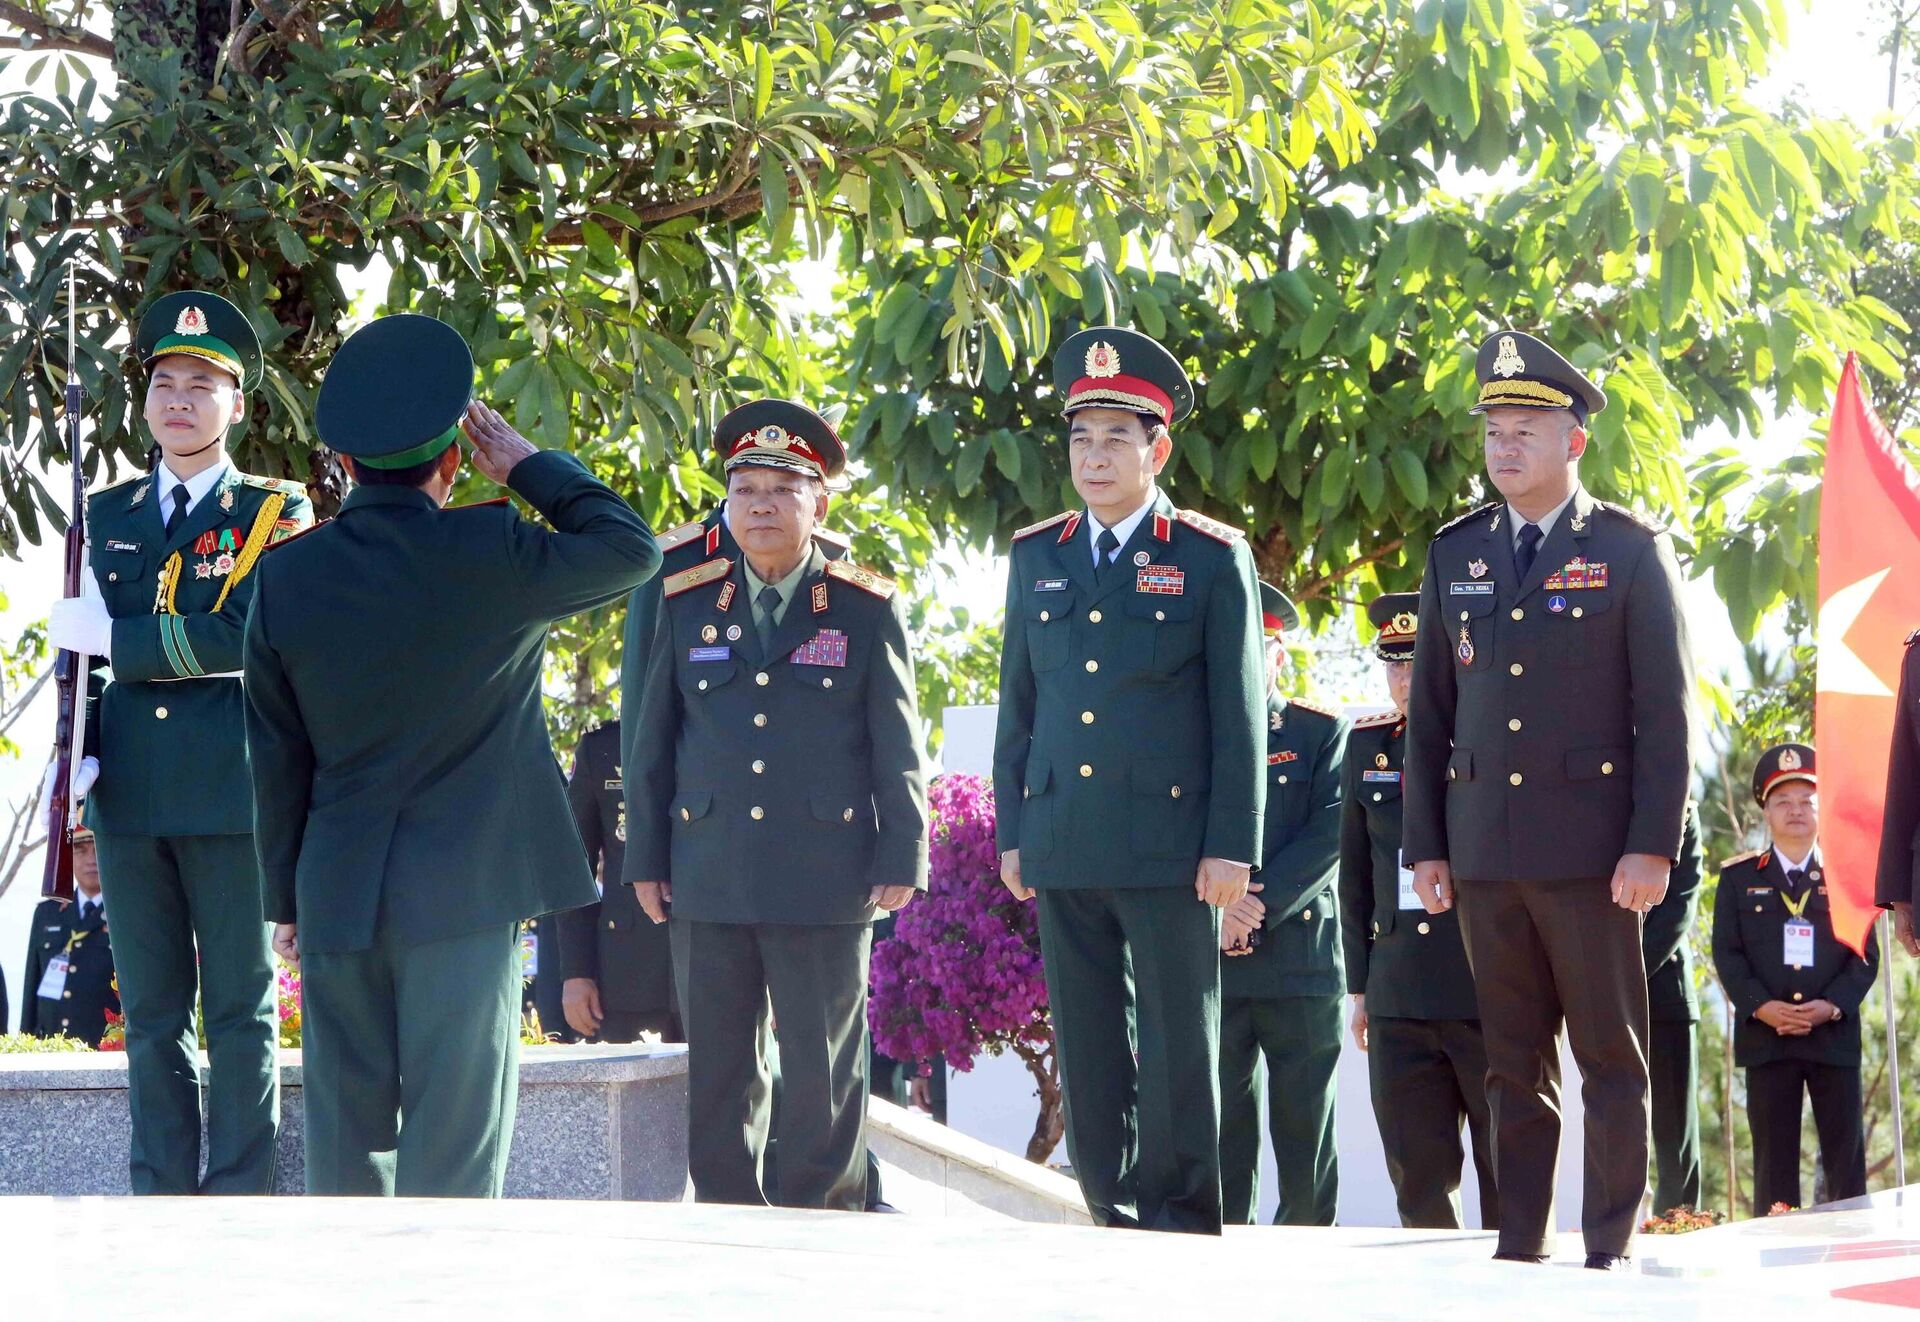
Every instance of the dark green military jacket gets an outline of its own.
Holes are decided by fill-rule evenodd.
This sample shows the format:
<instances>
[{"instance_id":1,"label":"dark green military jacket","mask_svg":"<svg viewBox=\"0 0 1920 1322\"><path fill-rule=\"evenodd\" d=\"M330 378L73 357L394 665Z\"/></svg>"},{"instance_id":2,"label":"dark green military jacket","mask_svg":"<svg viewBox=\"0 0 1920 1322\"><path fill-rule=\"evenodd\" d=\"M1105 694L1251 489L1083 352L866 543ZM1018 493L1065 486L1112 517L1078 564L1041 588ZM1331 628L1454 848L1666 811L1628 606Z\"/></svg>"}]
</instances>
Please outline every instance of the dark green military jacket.
<instances>
[{"instance_id":1,"label":"dark green military jacket","mask_svg":"<svg viewBox=\"0 0 1920 1322\"><path fill-rule=\"evenodd\" d=\"M633 762L639 729L647 662L652 647L665 579L715 558L739 559L741 552L718 507L699 520L662 533L659 539L664 559L659 573L630 593L623 630L620 710L622 735L621 761L623 765ZM843 535L816 526L812 540L827 559L844 558L850 545ZM645 880L628 872L617 877L626 882ZM617 879L610 871L608 881Z\"/></svg>"},{"instance_id":2,"label":"dark green military jacket","mask_svg":"<svg viewBox=\"0 0 1920 1322\"><path fill-rule=\"evenodd\" d=\"M267 547L312 525L312 507L301 485L241 473L230 466L169 538L158 493L166 479L149 474L95 493L87 503L89 562L112 623L112 677L94 711L86 750L100 759L101 775L91 794L89 822L100 833L167 836L242 834L252 830L253 794L246 756L240 671L243 634L260 557Z\"/></svg>"},{"instance_id":3,"label":"dark green military jacket","mask_svg":"<svg viewBox=\"0 0 1920 1322\"><path fill-rule=\"evenodd\" d=\"M667 578L647 674L639 740L627 765L630 877L671 883L675 916L706 922L840 924L872 921L871 886L927 884L928 854L924 755L904 606L891 582L842 560L829 560L816 545L764 655L757 637L742 560L721 556Z\"/></svg>"},{"instance_id":4,"label":"dark green military jacket","mask_svg":"<svg viewBox=\"0 0 1920 1322\"><path fill-rule=\"evenodd\" d=\"M557 964L563 979L587 978L598 982L602 1006L611 1013L654 1013L672 1008L672 970L667 927L653 923L641 909L631 887L621 882L627 838L627 816L622 764L622 725L618 722L595 728L580 740L567 795L591 865L602 882L600 902L564 912L548 925L557 932Z\"/></svg>"},{"instance_id":5,"label":"dark green military jacket","mask_svg":"<svg viewBox=\"0 0 1920 1322\"><path fill-rule=\"evenodd\" d=\"M548 624L621 598L659 565L657 547L643 520L569 454L542 451L513 467L509 487L553 523L552 531L521 518L507 500L443 511L417 488L356 486L335 520L279 547L263 563L246 639L247 729L258 797L256 843L265 876L268 920L299 923L302 950L333 953L367 948L379 917L413 945L591 902L596 895L544 719L541 682Z\"/></svg>"},{"instance_id":6,"label":"dark green military jacket","mask_svg":"<svg viewBox=\"0 0 1920 1322\"><path fill-rule=\"evenodd\" d=\"M105 911L95 906L85 922L78 921L78 897L71 905L52 900L40 902L33 916L22 994L20 1032L43 1037L70 1036L97 1047L105 1029L107 1012L120 1013L121 1007L114 985L115 969ZM49 964L64 953L68 960L68 972L59 997L42 997L37 995Z\"/></svg>"},{"instance_id":7,"label":"dark green military jacket","mask_svg":"<svg viewBox=\"0 0 1920 1322\"><path fill-rule=\"evenodd\" d=\"M1269 698L1267 718L1266 789L1261 862L1256 880L1264 889L1257 895L1266 908L1261 937L1251 954L1222 958L1222 995L1232 997L1338 996L1345 986L1335 885L1338 868L1340 825L1340 779L1350 725L1344 718L1306 703Z\"/></svg>"},{"instance_id":8,"label":"dark green military jacket","mask_svg":"<svg viewBox=\"0 0 1920 1322\"><path fill-rule=\"evenodd\" d=\"M1396 711L1356 722L1348 742L1341 792L1340 900L1347 991L1366 995L1368 1016L1429 1020L1477 1020L1479 1015L1475 988L1455 910L1430 915L1409 895L1413 908L1402 908L1399 878L1405 721Z\"/></svg>"},{"instance_id":9,"label":"dark green military jacket","mask_svg":"<svg viewBox=\"0 0 1920 1322\"><path fill-rule=\"evenodd\" d=\"M1081 510L1062 514L1018 533L1012 547L1003 638L994 776L999 850L1020 849L1024 884L1042 889L1192 885L1202 856L1258 864L1267 784L1263 760L1266 682L1257 583L1249 550L1238 531L1173 505L1160 493L1096 586L1091 539Z\"/></svg>"},{"instance_id":10,"label":"dark green military jacket","mask_svg":"<svg viewBox=\"0 0 1920 1322\"><path fill-rule=\"evenodd\" d=\"M1790 891L1783 863L1771 849L1736 857L1723 863L1715 902L1712 950L1716 968L1736 1012L1735 1061L1742 1067L1789 1059L1834 1065L1859 1065L1861 1058L1861 1031L1857 1009L1873 985L1879 957L1876 932L1868 930L1865 960L1834 938L1826 881L1817 851L1810 863L1807 885L1798 893ZM1785 1037L1752 1016L1769 999L1797 1003L1818 999L1829 1000L1843 1011L1840 1021L1819 1025L1804 1037ZM1792 906L1805 900L1802 915L1814 928L1813 963L1796 969L1786 964L1785 927Z\"/></svg>"},{"instance_id":11,"label":"dark green military jacket","mask_svg":"<svg viewBox=\"0 0 1920 1322\"><path fill-rule=\"evenodd\" d=\"M1694 986L1691 942L1687 940L1697 916L1703 873L1703 863L1697 809L1691 801L1687 805L1680 855L1674 863L1665 897L1647 914L1642 928L1644 964L1648 972L1650 1020L1660 1022L1695 1022L1700 1018L1697 992Z\"/></svg>"},{"instance_id":12,"label":"dark green military jacket","mask_svg":"<svg viewBox=\"0 0 1920 1322\"><path fill-rule=\"evenodd\" d=\"M1875 902L1883 907L1920 900L1920 646L1920 628L1906 637L1891 742L1875 889Z\"/></svg>"},{"instance_id":13,"label":"dark green military jacket","mask_svg":"<svg viewBox=\"0 0 1920 1322\"><path fill-rule=\"evenodd\" d=\"M1422 590L1407 738L1404 837L1408 861L1449 860L1454 877L1473 880L1607 879L1627 852L1678 858L1691 763L1689 709L1693 674L1680 607L1678 570L1666 537L1621 507L1599 502L1577 487L1523 581L1516 571L1509 512L1504 503L1485 507L1443 528L1430 547Z\"/></svg>"}]
</instances>

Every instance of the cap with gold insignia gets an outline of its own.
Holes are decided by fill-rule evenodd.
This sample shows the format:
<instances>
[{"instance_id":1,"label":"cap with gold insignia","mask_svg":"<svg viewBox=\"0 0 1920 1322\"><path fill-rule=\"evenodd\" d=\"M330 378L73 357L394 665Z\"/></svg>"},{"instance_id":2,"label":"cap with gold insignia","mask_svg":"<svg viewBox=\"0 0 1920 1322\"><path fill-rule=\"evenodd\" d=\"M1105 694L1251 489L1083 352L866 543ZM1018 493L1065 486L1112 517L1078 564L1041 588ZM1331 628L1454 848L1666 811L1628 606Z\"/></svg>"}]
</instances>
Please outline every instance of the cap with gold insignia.
<instances>
[{"instance_id":1,"label":"cap with gold insignia","mask_svg":"<svg viewBox=\"0 0 1920 1322\"><path fill-rule=\"evenodd\" d=\"M1055 389L1062 399L1062 413L1069 416L1080 409L1092 407L1118 408L1149 415L1168 427L1189 415L1194 405L1194 393L1186 371L1170 352L1153 339L1130 329L1118 327L1090 327L1075 333L1064 342L1053 359Z\"/></svg>"},{"instance_id":2,"label":"cap with gold insignia","mask_svg":"<svg viewBox=\"0 0 1920 1322\"><path fill-rule=\"evenodd\" d=\"M1384 661L1397 662L1411 661L1414 655L1419 597L1417 592L1382 593L1369 602L1367 609L1369 620L1377 631L1374 646L1377 656Z\"/></svg>"},{"instance_id":3,"label":"cap with gold insignia","mask_svg":"<svg viewBox=\"0 0 1920 1322\"><path fill-rule=\"evenodd\" d=\"M846 465L846 450L833 426L822 415L800 404L778 399L759 399L735 407L721 419L716 429L715 443L727 472L743 466L765 467L809 474L828 482L839 477Z\"/></svg>"},{"instance_id":4,"label":"cap with gold insignia","mask_svg":"<svg viewBox=\"0 0 1920 1322\"><path fill-rule=\"evenodd\" d=\"M165 295L150 306L140 320L134 344L144 365L150 366L163 357L182 355L206 361L230 373L244 390L252 390L260 383L262 354L258 336L245 314L223 297L202 291L183 291Z\"/></svg>"},{"instance_id":5,"label":"cap with gold insignia","mask_svg":"<svg viewBox=\"0 0 1920 1322\"><path fill-rule=\"evenodd\" d=\"M1484 341L1477 352L1476 371L1481 390L1471 414L1479 414L1496 407L1516 407L1570 411L1583 426L1590 415L1606 408L1607 395L1564 357L1536 336L1516 330L1501 330Z\"/></svg>"},{"instance_id":6,"label":"cap with gold insignia","mask_svg":"<svg viewBox=\"0 0 1920 1322\"><path fill-rule=\"evenodd\" d=\"M1806 744L1788 743L1769 748L1760 757L1753 773L1753 790L1756 801L1763 805L1772 791L1791 781L1804 781L1817 787L1814 749Z\"/></svg>"},{"instance_id":7,"label":"cap with gold insignia","mask_svg":"<svg viewBox=\"0 0 1920 1322\"><path fill-rule=\"evenodd\" d=\"M1282 591L1262 580L1259 585L1262 620L1262 632L1267 638L1278 639L1286 632L1298 629L1300 620L1299 613L1293 602Z\"/></svg>"},{"instance_id":8,"label":"cap with gold insignia","mask_svg":"<svg viewBox=\"0 0 1920 1322\"><path fill-rule=\"evenodd\" d=\"M369 467L388 470L408 467L437 457L461 436L460 421L473 396L474 364L467 342L452 326L431 316L407 313L380 317L352 334L336 352L325 373L315 406L315 423L323 442L331 449Z\"/></svg>"}]
</instances>

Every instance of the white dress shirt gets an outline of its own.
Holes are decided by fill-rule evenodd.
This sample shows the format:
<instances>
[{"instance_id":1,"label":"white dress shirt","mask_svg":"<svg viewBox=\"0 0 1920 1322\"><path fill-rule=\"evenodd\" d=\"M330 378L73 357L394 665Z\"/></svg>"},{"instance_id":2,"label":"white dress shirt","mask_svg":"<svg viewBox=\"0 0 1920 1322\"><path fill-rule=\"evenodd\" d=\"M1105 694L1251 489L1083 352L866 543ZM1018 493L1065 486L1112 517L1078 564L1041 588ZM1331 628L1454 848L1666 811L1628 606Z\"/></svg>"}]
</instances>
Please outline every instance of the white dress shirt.
<instances>
[{"instance_id":1,"label":"white dress shirt","mask_svg":"<svg viewBox=\"0 0 1920 1322\"><path fill-rule=\"evenodd\" d=\"M1139 508L1111 528L1117 539L1115 550L1108 556L1108 563L1112 563L1135 530L1153 508L1157 500L1157 487L1151 485L1145 499ZM1100 567L1100 553L1096 544L1104 527L1089 509L1087 523L1090 551L1096 570Z\"/></svg>"},{"instance_id":2,"label":"white dress shirt","mask_svg":"<svg viewBox=\"0 0 1920 1322\"><path fill-rule=\"evenodd\" d=\"M1542 544L1555 525L1558 519L1571 502L1579 489L1577 485L1563 501L1539 519L1531 521L1540 531ZM1506 508L1511 522L1510 544L1517 553L1519 545L1519 535L1522 527L1528 522L1509 503Z\"/></svg>"},{"instance_id":3,"label":"white dress shirt","mask_svg":"<svg viewBox=\"0 0 1920 1322\"><path fill-rule=\"evenodd\" d=\"M158 471L156 484L161 498L158 503L162 526L171 515L175 504L174 490L184 485L188 496L186 514L190 515L194 509L213 489L231 466L230 460L223 456L219 462L186 479L177 478L163 460Z\"/></svg>"}]
</instances>

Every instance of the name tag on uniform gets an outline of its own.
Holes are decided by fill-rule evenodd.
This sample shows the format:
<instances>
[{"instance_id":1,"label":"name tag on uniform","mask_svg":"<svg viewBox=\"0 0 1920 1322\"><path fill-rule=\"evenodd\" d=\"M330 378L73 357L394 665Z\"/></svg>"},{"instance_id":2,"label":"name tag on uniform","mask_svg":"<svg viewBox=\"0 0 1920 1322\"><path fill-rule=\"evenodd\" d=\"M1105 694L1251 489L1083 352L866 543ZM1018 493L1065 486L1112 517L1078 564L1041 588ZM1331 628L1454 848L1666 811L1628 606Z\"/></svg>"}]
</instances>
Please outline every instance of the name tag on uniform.
<instances>
[{"instance_id":1,"label":"name tag on uniform","mask_svg":"<svg viewBox=\"0 0 1920 1322\"><path fill-rule=\"evenodd\" d=\"M113 539L106 539L105 548L112 551L135 553L140 552L141 544L137 542L131 542Z\"/></svg>"},{"instance_id":2,"label":"name tag on uniform","mask_svg":"<svg viewBox=\"0 0 1920 1322\"><path fill-rule=\"evenodd\" d=\"M1363 775L1363 782L1370 783L1399 783L1401 779L1401 772L1388 770L1364 770Z\"/></svg>"},{"instance_id":3,"label":"name tag on uniform","mask_svg":"<svg viewBox=\"0 0 1920 1322\"><path fill-rule=\"evenodd\" d=\"M1803 919L1788 919L1784 925L1784 962L1790 967L1801 968L1814 964L1814 939L1815 929L1811 923Z\"/></svg>"},{"instance_id":4,"label":"name tag on uniform","mask_svg":"<svg viewBox=\"0 0 1920 1322\"><path fill-rule=\"evenodd\" d=\"M843 667L847 664L848 641L845 633L839 630L823 629L816 632L813 638L793 651L791 658L792 664Z\"/></svg>"},{"instance_id":5,"label":"name tag on uniform","mask_svg":"<svg viewBox=\"0 0 1920 1322\"><path fill-rule=\"evenodd\" d=\"M1174 566L1156 565L1149 564L1136 570L1136 592L1160 595L1182 595L1184 591L1184 571Z\"/></svg>"},{"instance_id":6,"label":"name tag on uniform","mask_svg":"<svg viewBox=\"0 0 1920 1322\"><path fill-rule=\"evenodd\" d=\"M1037 592L1049 592L1062 591L1067 588L1069 580L1064 578L1057 578L1053 579L1044 579L1036 581L1033 590Z\"/></svg>"},{"instance_id":7,"label":"name tag on uniform","mask_svg":"<svg viewBox=\"0 0 1920 1322\"><path fill-rule=\"evenodd\" d=\"M689 649L689 661L697 663L702 662L716 662L731 659L731 648L727 646L708 646Z\"/></svg>"},{"instance_id":8,"label":"name tag on uniform","mask_svg":"<svg viewBox=\"0 0 1920 1322\"><path fill-rule=\"evenodd\" d=\"M1404 854L1399 855L1398 880L1398 908L1403 911L1416 910L1424 910L1424 906L1421 902L1414 888L1415 871L1404 864Z\"/></svg>"},{"instance_id":9,"label":"name tag on uniform","mask_svg":"<svg viewBox=\"0 0 1920 1322\"><path fill-rule=\"evenodd\" d=\"M1450 583L1449 590L1451 595L1492 595L1495 591L1495 584L1489 581L1467 582L1456 581Z\"/></svg>"},{"instance_id":10,"label":"name tag on uniform","mask_svg":"<svg viewBox=\"0 0 1920 1322\"><path fill-rule=\"evenodd\" d=\"M44 971L36 993L39 998L58 1000L62 998L69 972L70 965L68 956L64 951L50 960Z\"/></svg>"}]
</instances>

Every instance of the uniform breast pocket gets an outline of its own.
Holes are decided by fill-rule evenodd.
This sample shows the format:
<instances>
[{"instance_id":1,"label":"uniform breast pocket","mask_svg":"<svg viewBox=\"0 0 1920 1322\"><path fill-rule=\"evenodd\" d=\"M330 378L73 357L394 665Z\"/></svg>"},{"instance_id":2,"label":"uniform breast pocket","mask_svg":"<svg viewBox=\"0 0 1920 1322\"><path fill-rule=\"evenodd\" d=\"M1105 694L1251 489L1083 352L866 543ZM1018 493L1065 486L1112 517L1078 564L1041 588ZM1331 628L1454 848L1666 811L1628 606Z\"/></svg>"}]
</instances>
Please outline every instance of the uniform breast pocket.
<instances>
[{"instance_id":1,"label":"uniform breast pocket","mask_svg":"<svg viewBox=\"0 0 1920 1322\"><path fill-rule=\"evenodd\" d=\"M1398 773L1394 773L1391 780L1384 779L1373 781L1363 780L1358 791L1359 800L1366 809L1370 826L1381 820L1383 814L1392 814L1394 820L1398 821L1399 805L1402 793L1402 786Z\"/></svg>"},{"instance_id":2,"label":"uniform breast pocket","mask_svg":"<svg viewBox=\"0 0 1920 1322\"><path fill-rule=\"evenodd\" d=\"M1490 592L1471 596L1453 596L1448 599L1446 611L1450 632L1449 645L1457 670L1471 674L1490 671L1493 665L1494 635L1497 600Z\"/></svg>"},{"instance_id":3,"label":"uniform breast pocket","mask_svg":"<svg viewBox=\"0 0 1920 1322\"><path fill-rule=\"evenodd\" d=\"M1276 820L1292 824L1305 814L1311 767L1296 755L1283 761L1270 763L1268 769L1268 793L1266 815Z\"/></svg>"},{"instance_id":4,"label":"uniform breast pocket","mask_svg":"<svg viewBox=\"0 0 1920 1322\"><path fill-rule=\"evenodd\" d=\"M1126 600L1124 610L1126 629L1124 659L1129 668L1171 675L1200 653L1204 644L1203 621L1197 618L1196 597L1185 593L1174 595L1133 592Z\"/></svg>"},{"instance_id":5,"label":"uniform breast pocket","mask_svg":"<svg viewBox=\"0 0 1920 1322\"><path fill-rule=\"evenodd\" d=\"M851 694L856 687L851 677L856 672L849 666L827 666L796 663L790 667L793 676L808 692L819 691L824 698L843 697Z\"/></svg>"},{"instance_id":6,"label":"uniform breast pocket","mask_svg":"<svg viewBox=\"0 0 1920 1322\"><path fill-rule=\"evenodd\" d=\"M1055 669L1065 664L1069 656L1069 631L1075 603L1075 593L1070 589L1029 593L1026 598L1025 627L1032 670L1037 672Z\"/></svg>"},{"instance_id":7,"label":"uniform breast pocket","mask_svg":"<svg viewBox=\"0 0 1920 1322\"><path fill-rule=\"evenodd\" d=\"M1555 641L1553 652L1559 664L1566 669L1588 669L1615 664L1620 659L1612 590L1577 589L1568 591L1544 590L1544 605Z\"/></svg>"},{"instance_id":8,"label":"uniform breast pocket","mask_svg":"<svg viewBox=\"0 0 1920 1322\"><path fill-rule=\"evenodd\" d=\"M713 661L688 660L680 669L680 683L683 694L690 701L698 700L716 692L732 682L741 670L738 658L728 657Z\"/></svg>"},{"instance_id":9,"label":"uniform breast pocket","mask_svg":"<svg viewBox=\"0 0 1920 1322\"><path fill-rule=\"evenodd\" d=\"M102 598L116 615L137 613L151 609L153 584L151 575L146 571L146 557L140 551L126 549L127 543L118 547L110 540L90 548L89 555ZM145 602L138 600L144 588L147 598Z\"/></svg>"}]
</instances>

